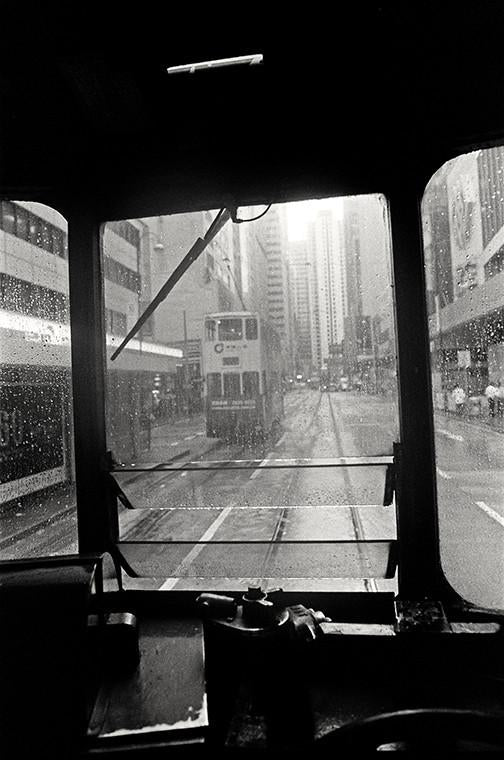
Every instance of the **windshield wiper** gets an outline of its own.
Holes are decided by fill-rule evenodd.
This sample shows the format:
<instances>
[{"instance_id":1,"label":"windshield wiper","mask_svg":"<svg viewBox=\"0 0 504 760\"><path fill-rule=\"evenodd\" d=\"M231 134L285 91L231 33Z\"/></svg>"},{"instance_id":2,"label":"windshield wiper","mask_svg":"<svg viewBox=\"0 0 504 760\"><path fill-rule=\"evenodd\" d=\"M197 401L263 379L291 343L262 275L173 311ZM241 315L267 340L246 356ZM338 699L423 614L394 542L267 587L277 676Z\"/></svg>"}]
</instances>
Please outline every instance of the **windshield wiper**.
<instances>
[{"instance_id":1,"label":"windshield wiper","mask_svg":"<svg viewBox=\"0 0 504 760\"><path fill-rule=\"evenodd\" d=\"M123 350L158 306L167 296L180 279L185 272L200 255L228 220L232 218L231 212L227 209L223 207L218 213L203 238L198 238L185 256L153 299L117 348L110 357L112 361L116 359Z\"/></svg>"}]
</instances>

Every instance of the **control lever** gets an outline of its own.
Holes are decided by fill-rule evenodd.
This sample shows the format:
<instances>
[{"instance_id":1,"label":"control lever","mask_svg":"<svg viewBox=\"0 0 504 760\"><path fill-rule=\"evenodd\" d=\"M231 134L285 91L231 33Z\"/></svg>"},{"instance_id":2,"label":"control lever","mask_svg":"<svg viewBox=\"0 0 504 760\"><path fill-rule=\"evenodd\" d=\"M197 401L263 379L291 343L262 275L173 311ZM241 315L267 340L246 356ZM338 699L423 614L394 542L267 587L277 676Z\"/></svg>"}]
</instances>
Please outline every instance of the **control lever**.
<instances>
[{"instance_id":1,"label":"control lever","mask_svg":"<svg viewBox=\"0 0 504 760\"><path fill-rule=\"evenodd\" d=\"M282 588L274 589L267 593L258 586L250 586L239 602L233 597L209 593L203 593L197 597L196 602L204 618L235 632L239 635L251 637L267 637L284 633L288 634L290 638L306 643L315 640L319 632L319 623L332 621L322 612L297 604L287 607L281 605Z\"/></svg>"},{"instance_id":2,"label":"control lever","mask_svg":"<svg viewBox=\"0 0 504 760\"><path fill-rule=\"evenodd\" d=\"M236 598L206 592L197 597L196 603L205 621L205 642L208 653L207 663L211 704L218 705L229 723L228 736L231 745L247 747L262 731L268 747L295 750L312 747L315 730L313 714L308 687L309 679L309 659L306 645L315 640L321 631L319 622L331 622L324 613L298 604L286 606L282 589L274 589L267 593L259 586L249 586L247 592Z\"/></svg>"}]
</instances>

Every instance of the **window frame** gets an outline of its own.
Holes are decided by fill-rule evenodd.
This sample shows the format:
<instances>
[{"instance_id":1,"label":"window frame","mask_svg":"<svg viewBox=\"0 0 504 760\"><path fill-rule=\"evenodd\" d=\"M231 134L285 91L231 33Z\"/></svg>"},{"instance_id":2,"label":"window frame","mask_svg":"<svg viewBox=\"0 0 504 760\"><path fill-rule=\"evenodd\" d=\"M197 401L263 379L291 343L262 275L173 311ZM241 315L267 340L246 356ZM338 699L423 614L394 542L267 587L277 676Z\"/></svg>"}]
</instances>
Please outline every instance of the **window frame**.
<instances>
[{"instance_id":1,"label":"window frame","mask_svg":"<svg viewBox=\"0 0 504 760\"><path fill-rule=\"evenodd\" d=\"M420 205L424 189L430 177L416 177L405 173L389 186L367 191L381 193L387 199L389 214L392 278L395 291L395 307L399 405L400 444L393 446L397 465L398 584L400 597L409 599L429 597L452 603L470 605L459 597L446 580L441 566L438 535L433 423L426 291L424 283L424 259ZM103 321L100 241L103 227L114 216L111 209L99 214L90 209L87 200L79 207L73 204L66 212L69 228L69 253L70 299L73 365L86 366L86 373L74 372L74 417L79 545L81 552L105 551L118 537L117 505L104 474L104 464L107 460L105 429L105 366L102 343ZM210 198L207 207L216 207ZM125 213L133 216L131 206ZM150 211L142 209L143 216Z\"/></svg>"}]
</instances>

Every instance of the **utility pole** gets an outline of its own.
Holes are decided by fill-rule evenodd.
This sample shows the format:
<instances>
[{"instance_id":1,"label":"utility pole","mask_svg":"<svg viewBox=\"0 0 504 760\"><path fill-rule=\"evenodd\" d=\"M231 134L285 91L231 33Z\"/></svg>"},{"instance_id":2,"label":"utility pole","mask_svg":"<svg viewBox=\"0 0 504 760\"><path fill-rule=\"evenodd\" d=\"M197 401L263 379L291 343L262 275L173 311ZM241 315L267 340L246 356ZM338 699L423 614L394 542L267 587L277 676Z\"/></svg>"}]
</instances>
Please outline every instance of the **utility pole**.
<instances>
[{"instance_id":1,"label":"utility pole","mask_svg":"<svg viewBox=\"0 0 504 760\"><path fill-rule=\"evenodd\" d=\"M184 370L183 374L184 378L184 388L188 415L191 416L191 410L189 386L189 377L188 354L187 324L186 319L186 311L184 308L183 313L183 319L184 341Z\"/></svg>"}]
</instances>

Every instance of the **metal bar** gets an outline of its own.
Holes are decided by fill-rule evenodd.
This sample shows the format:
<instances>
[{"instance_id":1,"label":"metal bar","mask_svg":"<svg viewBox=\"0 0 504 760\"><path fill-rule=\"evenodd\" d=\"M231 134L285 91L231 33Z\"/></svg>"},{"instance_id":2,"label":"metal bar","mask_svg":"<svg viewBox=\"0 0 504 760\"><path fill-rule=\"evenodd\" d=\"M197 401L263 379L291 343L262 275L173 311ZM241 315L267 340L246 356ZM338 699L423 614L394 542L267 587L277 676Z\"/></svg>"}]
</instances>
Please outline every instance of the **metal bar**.
<instances>
[{"instance_id":1,"label":"metal bar","mask_svg":"<svg viewBox=\"0 0 504 760\"><path fill-rule=\"evenodd\" d=\"M260 464L261 469L288 469L300 467L308 468L341 467L359 467L388 466L393 464L393 457L387 457L368 458L362 457L342 457L335 459L312 459L308 458L292 459L258 460L213 460L198 462L177 463L152 466L144 468L140 467L115 467L110 471L113 473L165 471L187 471L224 469L257 469Z\"/></svg>"},{"instance_id":2,"label":"metal bar","mask_svg":"<svg viewBox=\"0 0 504 760\"><path fill-rule=\"evenodd\" d=\"M120 540L117 545L118 547L128 545L164 545L168 547L175 545L248 545L268 545L272 543L287 545L354 545L358 544L367 545L391 545L395 543L395 539L349 539L341 540L319 539L279 540L281 541L263 540L244 540L193 540L171 539L170 541L157 539L153 540Z\"/></svg>"}]
</instances>

